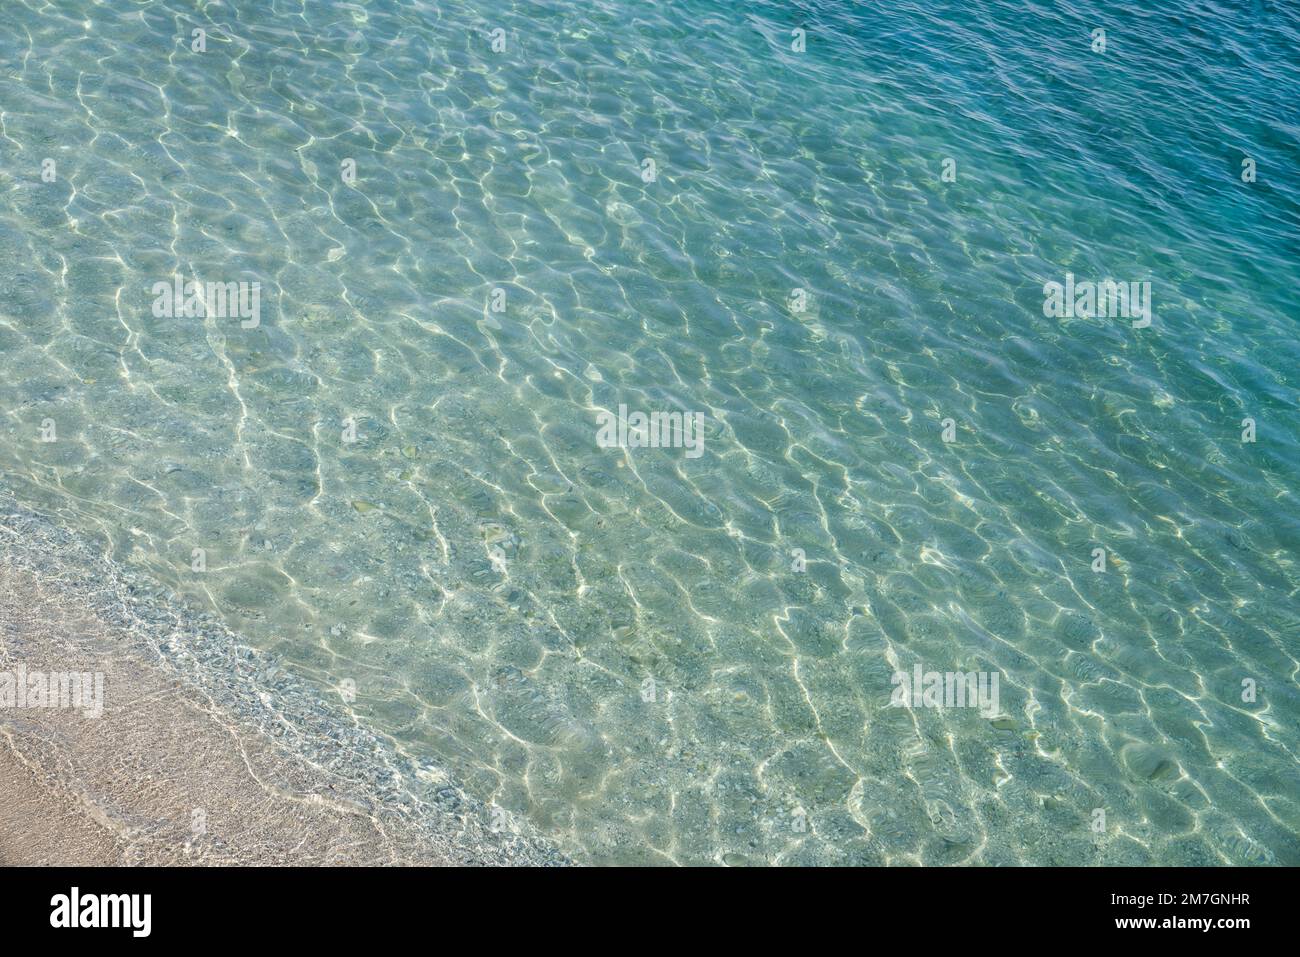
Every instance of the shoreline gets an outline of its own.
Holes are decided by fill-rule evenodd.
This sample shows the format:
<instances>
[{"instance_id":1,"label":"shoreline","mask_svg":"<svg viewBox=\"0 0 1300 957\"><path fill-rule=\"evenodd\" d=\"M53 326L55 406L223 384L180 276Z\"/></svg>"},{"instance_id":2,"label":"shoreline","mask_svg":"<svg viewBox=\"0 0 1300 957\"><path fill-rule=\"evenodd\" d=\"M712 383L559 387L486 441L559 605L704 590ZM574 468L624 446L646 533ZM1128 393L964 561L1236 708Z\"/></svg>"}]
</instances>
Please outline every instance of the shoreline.
<instances>
[{"instance_id":1,"label":"shoreline","mask_svg":"<svg viewBox=\"0 0 1300 957\"><path fill-rule=\"evenodd\" d=\"M212 616L194 614L138 583L71 533L0 492L0 671L103 674L104 709L97 718L66 707L0 707L0 865L562 865L572 863L549 842L531 835L525 826L472 799L436 768L418 767L296 680L273 668Z\"/></svg>"}]
</instances>

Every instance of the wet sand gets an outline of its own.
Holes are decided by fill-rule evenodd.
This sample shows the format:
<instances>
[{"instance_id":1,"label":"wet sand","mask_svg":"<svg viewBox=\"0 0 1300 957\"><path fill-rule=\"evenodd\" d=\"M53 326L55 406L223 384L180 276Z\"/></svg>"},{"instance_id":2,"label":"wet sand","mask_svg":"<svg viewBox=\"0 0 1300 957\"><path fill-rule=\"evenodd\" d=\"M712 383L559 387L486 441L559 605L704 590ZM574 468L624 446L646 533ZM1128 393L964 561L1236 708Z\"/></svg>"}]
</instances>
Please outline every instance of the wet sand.
<instances>
[{"instance_id":1,"label":"wet sand","mask_svg":"<svg viewBox=\"0 0 1300 957\"><path fill-rule=\"evenodd\" d=\"M491 816L448 783L432 787L428 803L409 795L410 776L388 771L397 761L325 708L305 707L291 687L274 694L258 684L259 664L251 651L185 628L186 618L135 596L102 565L94 578L81 575L88 554L66 555L76 545L36 517L9 511L0 517L0 672L14 672L20 662L29 671L103 673L106 705L98 718L68 708L0 707L0 865L223 864L256 865L564 864L562 856L544 843L490 826ZM224 656L245 675L219 673Z\"/></svg>"}]
</instances>

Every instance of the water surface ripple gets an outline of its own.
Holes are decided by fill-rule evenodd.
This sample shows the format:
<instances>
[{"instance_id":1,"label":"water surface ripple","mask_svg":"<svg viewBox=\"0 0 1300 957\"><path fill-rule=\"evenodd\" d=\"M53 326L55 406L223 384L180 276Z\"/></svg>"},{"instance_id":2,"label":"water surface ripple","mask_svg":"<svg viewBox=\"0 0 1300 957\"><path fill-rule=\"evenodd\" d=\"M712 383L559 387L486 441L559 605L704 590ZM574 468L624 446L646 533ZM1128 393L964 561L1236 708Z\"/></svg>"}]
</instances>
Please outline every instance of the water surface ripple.
<instances>
[{"instance_id":1,"label":"water surface ripple","mask_svg":"<svg viewBox=\"0 0 1300 957\"><path fill-rule=\"evenodd\" d=\"M254 2L6 0L0 27L0 469L17 498L101 542L107 554L223 620L410 757L448 769L474 797L521 816L584 863L1300 864L1300 646L1296 295L1300 246L1300 7L1288 2L827 2ZM1043 284L1066 276L1152 282L1154 322L1044 316ZM174 276L261 283L261 321L154 317L152 286ZM891 674L914 667L999 674L1001 711L890 707ZM705 450L599 448L595 416L619 408L703 412Z\"/></svg>"}]
</instances>

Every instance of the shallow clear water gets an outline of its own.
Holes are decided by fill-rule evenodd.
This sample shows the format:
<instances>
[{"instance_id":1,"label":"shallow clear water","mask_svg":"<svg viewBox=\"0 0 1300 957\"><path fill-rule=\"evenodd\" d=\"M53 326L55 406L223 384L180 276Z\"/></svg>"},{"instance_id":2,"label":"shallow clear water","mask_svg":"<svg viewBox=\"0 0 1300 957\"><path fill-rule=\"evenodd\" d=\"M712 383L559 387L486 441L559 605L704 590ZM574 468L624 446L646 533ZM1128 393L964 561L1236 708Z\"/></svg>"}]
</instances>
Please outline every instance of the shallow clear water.
<instances>
[{"instance_id":1,"label":"shallow clear water","mask_svg":"<svg viewBox=\"0 0 1300 957\"><path fill-rule=\"evenodd\" d=\"M411 756L448 768L471 794L523 817L580 861L599 863L1300 863L1300 638L1296 294L1300 276L1300 8L1288 3L848 3L213 3L8 0L0 14L0 459L5 486L233 626ZM1154 322L1044 315L1044 283L1079 278L1151 282ZM155 317L152 286L174 276L261 284L260 319ZM618 409L704 413L704 450L601 447L596 414ZM999 710L890 706L892 674L924 669L997 673Z\"/></svg>"}]
</instances>

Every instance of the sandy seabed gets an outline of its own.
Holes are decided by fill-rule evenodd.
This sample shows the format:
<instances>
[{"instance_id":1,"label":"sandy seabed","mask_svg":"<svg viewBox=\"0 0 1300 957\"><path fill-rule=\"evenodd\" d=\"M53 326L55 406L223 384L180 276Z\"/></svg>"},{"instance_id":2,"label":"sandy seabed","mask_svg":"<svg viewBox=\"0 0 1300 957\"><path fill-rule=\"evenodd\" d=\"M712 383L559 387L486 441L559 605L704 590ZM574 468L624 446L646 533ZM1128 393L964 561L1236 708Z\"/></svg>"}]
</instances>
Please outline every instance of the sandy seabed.
<instances>
[{"instance_id":1,"label":"sandy seabed","mask_svg":"<svg viewBox=\"0 0 1300 957\"><path fill-rule=\"evenodd\" d=\"M129 581L121 570L61 527L5 498L0 498L0 672L103 674L104 708L98 717L64 707L0 707L0 865L323 865L568 864L559 850L467 796L441 772L401 757L335 707L273 668L211 617L193 614Z\"/></svg>"}]
</instances>

